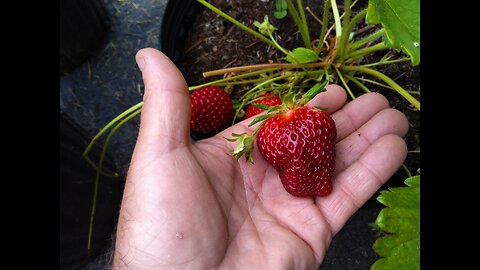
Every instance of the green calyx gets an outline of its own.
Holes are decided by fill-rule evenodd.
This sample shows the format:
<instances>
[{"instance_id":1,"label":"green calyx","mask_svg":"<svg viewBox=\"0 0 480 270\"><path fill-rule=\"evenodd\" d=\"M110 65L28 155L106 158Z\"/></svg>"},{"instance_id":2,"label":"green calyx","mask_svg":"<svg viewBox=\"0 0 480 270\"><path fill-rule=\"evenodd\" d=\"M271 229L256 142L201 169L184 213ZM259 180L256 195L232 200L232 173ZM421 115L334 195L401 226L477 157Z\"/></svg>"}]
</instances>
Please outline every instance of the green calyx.
<instances>
[{"instance_id":1,"label":"green calyx","mask_svg":"<svg viewBox=\"0 0 480 270\"><path fill-rule=\"evenodd\" d=\"M233 138L224 138L228 141L233 142L237 142L231 154L234 157L239 161L240 157L244 155L246 160L247 161L251 162L253 165L253 159L252 154L254 141L252 135L245 133L240 134L232 133Z\"/></svg>"},{"instance_id":2,"label":"green calyx","mask_svg":"<svg viewBox=\"0 0 480 270\"><path fill-rule=\"evenodd\" d=\"M304 106L318 94L326 91L326 85L328 84L328 80L323 80L322 82L318 82L311 87L308 91L302 94L296 94L292 92L289 93L283 97L282 96L282 101L285 107L292 109L298 108Z\"/></svg>"}]
</instances>

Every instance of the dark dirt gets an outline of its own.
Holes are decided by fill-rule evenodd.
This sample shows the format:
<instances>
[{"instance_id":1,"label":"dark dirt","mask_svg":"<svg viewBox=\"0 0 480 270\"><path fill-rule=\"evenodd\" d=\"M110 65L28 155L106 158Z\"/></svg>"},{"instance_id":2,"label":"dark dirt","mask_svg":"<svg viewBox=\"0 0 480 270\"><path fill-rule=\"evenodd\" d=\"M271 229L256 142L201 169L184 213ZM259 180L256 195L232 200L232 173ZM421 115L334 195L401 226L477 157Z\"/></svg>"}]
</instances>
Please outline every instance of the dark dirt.
<instances>
[{"instance_id":1,"label":"dark dirt","mask_svg":"<svg viewBox=\"0 0 480 270\"><path fill-rule=\"evenodd\" d=\"M283 56L281 52L236 27L231 23L207 9L203 9L196 17L193 26L190 30L184 52L184 61L179 65L190 86L221 78L215 77L203 78L202 72L229 67L266 63L270 61L276 62ZM255 1L245 0L211 0L210 3L239 21L254 29L253 21L263 21L264 15L268 15L271 23L279 29L274 33L277 40L284 48L292 49L303 45L301 37L292 19L288 16L281 20L277 20L274 16L274 1L270 0ZM413 174L420 166L420 113L407 101L395 91L370 84L366 85L373 91L378 91L387 97L391 106L403 112L409 120L410 126L409 132L405 138L409 151L405 164ZM379 66L378 70L393 79L406 90L415 91L419 89L420 81L420 68L412 67L408 61L389 65ZM310 14L306 13L312 39L319 36L322 27ZM385 187L390 186L402 186L407 175L401 168L387 183ZM304 2L304 8L309 7L320 18L323 11L323 3L315 0L308 0ZM368 64L379 60L387 52L378 52L363 59L361 63ZM361 37L371 33L378 28L361 23L357 29L366 29L357 37ZM366 5L367 1L359 1L352 10L352 17ZM365 93L353 84L348 84L356 96ZM404 53L392 51L394 59L405 57ZM333 21L333 16L331 16L329 26ZM344 7L339 5L340 13ZM372 77L365 76L364 78L373 79Z\"/></svg>"}]
</instances>

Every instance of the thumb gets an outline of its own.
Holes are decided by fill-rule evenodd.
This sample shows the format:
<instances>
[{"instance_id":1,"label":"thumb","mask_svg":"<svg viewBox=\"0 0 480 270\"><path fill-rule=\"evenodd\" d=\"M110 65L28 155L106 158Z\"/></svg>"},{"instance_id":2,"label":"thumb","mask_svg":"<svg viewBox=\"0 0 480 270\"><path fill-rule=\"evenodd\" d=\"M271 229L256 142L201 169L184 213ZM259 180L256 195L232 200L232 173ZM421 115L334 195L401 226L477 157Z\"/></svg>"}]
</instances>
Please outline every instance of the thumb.
<instances>
[{"instance_id":1,"label":"thumb","mask_svg":"<svg viewBox=\"0 0 480 270\"><path fill-rule=\"evenodd\" d=\"M136 61L142 73L145 89L143 100L144 104L142 108L140 127L136 148L136 151L147 150L159 151L158 150L168 151L177 145L189 142L190 113L191 109L190 100L187 84L181 73L168 57L156 49L147 48L139 51L136 55Z\"/></svg>"}]
</instances>

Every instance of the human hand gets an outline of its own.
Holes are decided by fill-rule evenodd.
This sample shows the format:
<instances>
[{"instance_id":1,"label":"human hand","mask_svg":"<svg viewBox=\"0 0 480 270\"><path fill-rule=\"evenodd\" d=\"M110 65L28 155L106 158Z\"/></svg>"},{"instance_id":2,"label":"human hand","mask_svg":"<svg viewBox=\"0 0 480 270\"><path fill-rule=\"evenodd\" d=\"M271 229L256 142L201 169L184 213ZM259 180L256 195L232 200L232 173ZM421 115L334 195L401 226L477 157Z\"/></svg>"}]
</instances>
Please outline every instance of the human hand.
<instances>
[{"instance_id":1,"label":"human hand","mask_svg":"<svg viewBox=\"0 0 480 270\"><path fill-rule=\"evenodd\" d=\"M178 70L165 55L153 49L140 50L136 58L143 75L145 86L144 105L142 109L140 130L127 177L117 229L113 267L135 269L207 269L214 268L237 269L318 269L332 238L358 208L362 206L401 165L406 156L407 149L403 137L408 129L408 121L402 113L389 107L388 102L382 95L375 93L366 94L345 105L346 94L342 87L333 85L310 101L309 105L327 107L337 126L336 162L332 193L327 197L297 198L285 191L275 169L267 163L255 148L253 154L254 164L246 162L244 158L238 161L226 154L233 149L234 144L224 139L234 133L249 131L247 119L213 137L195 142L190 141L190 99L186 83Z\"/></svg>"}]
</instances>

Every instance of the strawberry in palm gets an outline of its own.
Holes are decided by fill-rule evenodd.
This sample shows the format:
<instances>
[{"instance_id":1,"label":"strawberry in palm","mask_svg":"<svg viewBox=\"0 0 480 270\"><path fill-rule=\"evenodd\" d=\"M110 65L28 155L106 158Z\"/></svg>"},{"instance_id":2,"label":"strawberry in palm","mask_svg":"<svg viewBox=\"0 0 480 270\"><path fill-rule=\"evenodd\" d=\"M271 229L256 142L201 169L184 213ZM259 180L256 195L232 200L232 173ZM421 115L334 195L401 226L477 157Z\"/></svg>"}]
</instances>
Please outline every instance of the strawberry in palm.
<instances>
[{"instance_id":1,"label":"strawberry in palm","mask_svg":"<svg viewBox=\"0 0 480 270\"><path fill-rule=\"evenodd\" d=\"M296 109L288 109L284 112L266 120L257 135L256 141L261 154L278 172L284 188L291 194L298 197L321 196L327 196L332 190L332 177L335 165L335 151L336 129L334 121L325 111L310 107L301 107Z\"/></svg>"},{"instance_id":2,"label":"strawberry in palm","mask_svg":"<svg viewBox=\"0 0 480 270\"><path fill-rule=\"evenodd\" d=\"M266 114L256 117L250 125L263 121L253 134L232 134L234 138L226 140L238 142L232 154L237 159L244 155L246 159L252 162L253 136L255 136L259 151L266 161L275 168L286 191L296 197L328 196L332 190L332 177L335 166L335 142L337 134L335 122L325 110L304 105L320 92L325 91L326 81L315 85L298 99L295 94L291 93L284 97L282 105L269 107L261 105L261 108L266 109Z\"/></svg>"}]
</instances>

